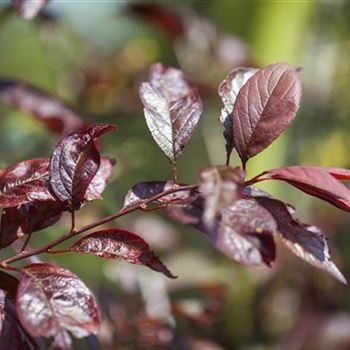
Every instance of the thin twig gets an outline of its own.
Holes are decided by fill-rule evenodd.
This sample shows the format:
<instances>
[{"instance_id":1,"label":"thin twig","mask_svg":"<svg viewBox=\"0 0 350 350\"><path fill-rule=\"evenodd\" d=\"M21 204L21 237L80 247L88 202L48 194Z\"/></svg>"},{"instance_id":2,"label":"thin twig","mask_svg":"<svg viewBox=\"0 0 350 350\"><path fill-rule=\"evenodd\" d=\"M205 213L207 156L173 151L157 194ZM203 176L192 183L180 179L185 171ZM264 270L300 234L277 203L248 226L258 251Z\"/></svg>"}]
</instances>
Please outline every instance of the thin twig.
<instances>
[{"instance_id":1,"label":"thin twig","mask_svg":"<svg viewBox=\"0 0 350 350\"><path fill-rule=\"evenodd\" d=\"M24 243L21 249L21 252L23 252L26 248L32 236L32 233L29 233L26 238Z\"/></svg>"},{"instance_id":2,"label":"thin twig","mask_svg":"<svg viewBox=\"0 0 350 350\"><path fill-rule=\"evenodd\" d=\"M75 224L75 213L74 209L71 209L71 231L69 232L74 232L76 231Z\"/></svg>"},{"instance_id":3,"label":"thin twig","mask_svg":"<svg viewBox=\"0 0 350 350\"><path fill-rule=\"evenodd\" d=\"M176 161L173 161L172 164L172 173L173 181L176 185L177 183L177 174Z\"/></svg>"},{"instance_id":4,"label":"thin twig","mask_svg":"<svg viewBox=\"0 0 350 350\"><path fill-rule=\"evenodd\" d=\"M245 186L248 186L258 182L259 182L269 179L267 178L263 178L262 176L266 174L266 172L263 172L246 181L245 182Z\"/></svg>"},{"instance_id":5,"label":"thin twig","mask_svg":"<svg viewBox=\"0 0 350 350\"><path fill-rule=\"evenodd\" d=\"M226 154L226 166L229 166L230 161L230 157L231 155L228 151Z\"/></svg>"},{"instance_id":6,"label":"thin twig","mask_svg":"<svg viewBox=\"0 0 350 350\"><path fill-rule=\"evenodd\" d=\"M195 185L188 185L184 186L174 187L170 189L157 194L147 199L138 202L130 206L121 208L119 211L111 215L105 217L93 223L84 226L78 230L68 232L59 238L51 242L43 247L34 249L30 251L24 251L14 256L4 260L0 263L0 267L9 269L8 264L21 260L25 259L29 257L43 253L53 253L52 248L60 244L69 239L87 231L102 225L125 215L138 210L150 203L160 198L180 191L196 189L199 186Z\"/></svg>"}]
</instances>

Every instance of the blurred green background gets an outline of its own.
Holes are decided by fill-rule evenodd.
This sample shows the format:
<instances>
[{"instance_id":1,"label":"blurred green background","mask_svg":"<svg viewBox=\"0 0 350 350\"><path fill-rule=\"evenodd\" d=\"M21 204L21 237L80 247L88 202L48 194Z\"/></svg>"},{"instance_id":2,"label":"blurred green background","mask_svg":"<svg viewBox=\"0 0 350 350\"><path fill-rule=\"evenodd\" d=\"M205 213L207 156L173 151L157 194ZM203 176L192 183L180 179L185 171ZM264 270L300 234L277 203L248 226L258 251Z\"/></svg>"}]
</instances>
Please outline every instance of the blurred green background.
<instances>
[{"instance_id":1,"label":"blurred green background","mask_svg":"<svg viewBox=\"0 0 350 350\"><path fill-rule=\"evenodd\" d=\"M0 76L22 79L58 96L68 103L88 121L118 124L118 133L104 137L101 146L102 154L117 158L117 164L103 200L88 205L78 213L78 225L84 225L119 208L128 189L139 181L168 179L171 174L169 164L156 145L147 129L138 95L138 84L147 77L149 64L159 62L180 67L200 89L204 105L204 112L196 132L178 163L180 182L197 182L198 171L206 166L225 163L225 151L222 127L218 121L222 105L216 88L231 69L241 65L261 66L282 61L302 67L301 75L304 89L302 104L294 123L282 137L248 164L249 176L266 169L295 164L350 167L350 1L189 1L66 1L52 0L37 18L29 23L17 17L9 2L0 1ZM350 349L350 289L299 260L279 246L277 262L273 267L245 268L222 256L198 232L171 222L163 215L138 213L112 224L133 230L144 237L179 278L172 282L143 268L72 254L54 257L56 262L78 274L97 295L103 309L104 319L99 341L101 349L187 349L202 350L230 349L249 350ZM333 256L346 277L350 278L350 254L349 215L280 183L268 183L261 187L296 206L298 217L323 228L328 235ZM33 119L15 109L0 105L0 165L4 166L21 160L49 155L57 139ZM35 234L31 244L37 246L62 234L69 225L69 216L54 227ZM88 344L84 340L76 342L76 349L86 349ZM8 249L0 252L3 257L13 253ZM239 163L236 156L231 158L231 164Z\"/></svg>"}]
</instances>

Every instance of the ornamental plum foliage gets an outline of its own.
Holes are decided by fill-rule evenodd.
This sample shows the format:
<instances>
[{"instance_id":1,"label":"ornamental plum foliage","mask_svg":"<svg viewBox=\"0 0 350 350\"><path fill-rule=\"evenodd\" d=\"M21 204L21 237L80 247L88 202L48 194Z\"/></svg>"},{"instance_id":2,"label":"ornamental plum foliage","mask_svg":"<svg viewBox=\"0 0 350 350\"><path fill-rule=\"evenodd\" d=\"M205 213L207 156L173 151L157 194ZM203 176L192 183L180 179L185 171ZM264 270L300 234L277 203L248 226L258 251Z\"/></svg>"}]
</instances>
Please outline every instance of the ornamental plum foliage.
<instances>
[{"instance_id":1,"label":"ornamental plum foliage","mask_svg":"<svg viewBox=\"0 0 350 350\"><path fill-rule=\"evenodd\" d=\"M176 173L176 163L197 127L202 111L202 102L198 91L181 70L158 63L151 66L148 80L142 83L139 90L147 125L153 138L170 163L173 176L167 181L152 181L136 183L126 194L124 204L118 211L82 227L75 221L75 213L83 206L96 199L101 199L115 162L112 158L101 156L97 140L104 134L117 131L117 126L106 124L89 124L58 99L23 82L14 80L0 80L0 101L23 110L45 125L49 131L61 136L53 150L50 158L36 158L19 162L0 170L0 205L2 212L0 231L0 248L6 248L21 239L25 242L20 252L0 262L0 329L7 329L1 336L1 347L11 350L45 349L43 338L50 338L52 349L70 349L72 345L71 335L80 338L97 333L100 325L100 314L95 297L80 278L68 270L51 263L36 262L18 267L12 264L43 253L54 254L92 254L98 257L143 265L170 278L176 278L138 234L117 227L99 230L99 226L138 210L147 211L160 210L174 220L190 226L203 233L216 249L237 262L246 265L272 265L276 257L275 237L279 239L296 255L308 263L327 272L343 283L345 279L332 260L324 233L317 227L302 223L295 218L292 206L272 197L254 185L262 181L283 181L310 195L317 197L345 211L350 211L350 191L342 182L350 179L350 170L312 166L291 166L263 171L251 179L246 178L245 171L249 160L269 146L293 120L299 107L301 92L301 84L297 68L285 63L276 63L263 68L238 68L229 73L219 87L219 94L224 104L219 120L223 124L226 143L227 163L219 166L209 166L201 171L195 184L181 184ZM64 235L41 247L33 249L27 245L32 234L55 224L64 212L70 212L71 226ZM241 159L242 165L231 166L229 160L234 148ZM56 247L74 237L79 238L65 249Z\"/></svg>"}]
</instances>

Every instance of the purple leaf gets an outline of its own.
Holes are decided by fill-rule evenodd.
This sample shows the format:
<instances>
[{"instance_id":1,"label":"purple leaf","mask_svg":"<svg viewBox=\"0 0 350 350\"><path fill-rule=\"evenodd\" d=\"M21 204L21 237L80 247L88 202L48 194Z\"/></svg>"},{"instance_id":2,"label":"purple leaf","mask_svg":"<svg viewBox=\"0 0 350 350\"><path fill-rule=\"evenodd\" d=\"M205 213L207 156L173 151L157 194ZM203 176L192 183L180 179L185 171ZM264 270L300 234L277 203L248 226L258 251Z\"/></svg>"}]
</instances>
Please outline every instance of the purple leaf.
<instances>
[{"instance_id":1,"label":"purple leaf","mask_svg":"<svg viewBox=\"0 0 350 350\"><path fill-rule=\"evenodd\" d=\"M102 194L107 184L108 180L112 173L113 167L115 164L115 160L107 157L102 157L99 169L96 174L93 178L89 185L85 194L84 200L89 201L98 199L102 199Z\"/></svg>"},{"instance_id":2,"label":"purple leaf","mask_svg":"<svg viewBox=\"0 0 350 350\"><path fill-rule=\"evenodd\" d=\"M18 286L19 282L18 279L11 275L3 271L0 271L0 289L7 294L7 297L11 298L9 299L15 300Z\"/></svg>"},{"instance_id":3,"label":"purple leaf","mask_svg":"<svg viewBox=\"0 0 350 350\"><path fill-rule=\"evenodd\" d=\"M30 234L36 231L38 231L53 225L60 219L63 212L66 208L61 203L54 201L49 201L47 202L32 202L21 205L17 207L12 207L3 209L2 213L0 231L0 248L4 248L11 244L19 238L23 237L26 234Z\"/></svg>"},{"instance_id":4,"label":"purple leaf","mask_svg":"<svg viewBox=\"0 0 350 350\"><path fill-rule=\"evenodd\" d=\"M224 127L224 136L226 141L227 163L230 157L234 144L233 125L232 116L234 105L238 94L243 85L247 82L249 78L253 76L258 70L253 68L240 67L231 71L221 83L219 86L218 91L219 95L224 103L224 107L221 112L220 118L219 118Z\"/></svg>"},{"instance_id":5,"label":"purple leaf","mask_svg":"<svg viewBox=\"0 0 350 350\"><path fill-rule=\"evenodd\" d=\"M245 265L258 265L264 262L269 266L275 259L275 245L272 235L276 229L276 222L270 213L265 209L258 205L254 199L240 199L230 206L225 208L221 212L221 218L216 230L210 232L210 237L218 250L236 261Z\"/></svg>"},{"instance_id":6,"label":"purple leaf","mask_svg":"<svg viewBox=\"0 0 350 350\"><path fill-rule=\"evenodd\" d=\"M171 206L165 210L171 218L184 224L188 224L205 233L217 249L229 257L240 263L247 265L257 265L263 263L270 265L275 259L275 245L272 235L276 229L276 225L275 221L269 212L257 204L254 199L241 199L237 200L229 206L221 209L220 214L210 228L203 223L203 198L198 196L189 204L173 207Z\"/></svg>"},{"instance_id":7,"label":"purple leaf","mask_svg":"<svg viewBox=\"0 0 350 350\"><path fill-rule=\"evenodd\" d=\"M90 127L84 131L74 132L62 138L56 146L51 156L49 169L50 175L49 180L51 188L57 199L63 202L69 203L72 209L79 209L86 195L87 189L95 176L100 166L100 155L95 143L95 139L104 133L115 130L116 127L108 124L103 124Z\"/></svg>"},{"instance_id":8,"label":"purple leaf","mask_svg":"<svg viewBox=\"0 0 350 350\"><path fill-rule=\"evenodd\" d=\"M268 66L260 70L252 76L240 90L234 105L233 114L233 131L235 146L243 164L250 158L263 150L267 147L278 137L294 118L299 106L301 91L301 85L295 68L283 63L276 63Z\"/></svg>"},{"instance_id":9,"label":"purple leaf","mask_svg":"<svg viewBox=\"0 0 350 350\"><path fill-rule=\"evenodd\" d=\"M19 15L19 16L25 20L30 20L34 18L39 12L48 2L48 0L12 0L16 8Z\"/></svg>"},{"instance_id":10,"label":"purple leaf","mask_svg":"<svg viewBox=\"0 0 350 350\"><path fill-rule=\"evenodd\" d=\"M44 125L49 131L59 134L65 134L82 128L85 124L82 119L69 108L56 98L37 88L31 86L24 82L10 79L0 79L0 101L14 107L18 108L24 112L28 113Z\"/></svg>"},{"instance_id":11,"label":"purple leaf","mask_svg":"<svg viewBox=\"0 0 350 350\"><path fill-rule=\"evenodd\" d=\"M71 350L73 349L72 345L72 341L70 335L66 332L64 331L54 336L54 340L49 350Z\"/></svg>"},{"instance_id":12,"label":"purple leaf","mask_svg":"<svg viewBox=\"0 0 350 350\"><path fill-rule=\"evenodd\" d=\"M0 207L6 208L7 207L13 207L33 201L52 201L54 199L47 187L46 183L48 179L48 167L49 163L47 158L36 158L15 164L0 170Z\"/></svg>"},{"instance_id":13,"label":"purple leaf","mask_svg":"<svg viewBox=\"0 0 350 350\"><path fill-rule=\"evenodd\" d=\"M41 263L26 266L22 271L17 295L16 306L20 321L26 330L33 336L54 337L57 346L61 346L63 342L67 344L67 331L71 332L75 337L80 338L85 337L91 333L96 334L99 328L100 322L100 318L97 304L94 297L84 283L75 275L71 272L55 265Z\"/></svg>"},{"instance_id":14,"label":"purple leaf","mask_svg":"<svg viewBox=\"0 0 350 350\"><path fill-rule=\"evenodd\" d=\"M124 206L126 207L137 204L143 201L161 193L173 189L182 185L176 184L172 181L149 181L147 182L142 182L138 183L131 188L126 195L124 201ZM155 203L161 204L170 203L174 203L185 200L192 195L192 191L188 190L183 190L166 195L157 199Z\"/></svg>"},{"instance_id":15,"label":"purple leaf","mask_svg":"<svg viewBox=\"0 0 350 350\"><path fill-rule=\"evenodd\" d=\"M4 291L0 289L0 343L2 349L11 350L43 350L44 348L32 337L23 329L17 317L15 307L13 301L9 299L7 295Z\"/></svg>"},{"instance_id":16,"label":"purple leaf","mask_svg":"<svg viewBox=\"0 0 350 350\"><path fill-rule=\"evenodd\" d=\"M308 166L291 166L267 171L257 178L259 181L273 179L285 181L303 191L309 194L322 199L345 211L350 211L350 190L334 177L327 168Z\"/></svg>"},{"instance_id":17,"label":"purple leaf","mask_svg":"<svg viewBox=\"0 0 350 350\"><path fill-rule=\"evenodd\" d=\"M331 259L326 239L324 235L320 229L314 226L307 225L300 222L293 218L287 205L280 201L266 197L256 197L257 202L264 208L269 211L276 221L277 223L277 232L280 236L284 244L296 255L308 263L329 273L341 282L346 284L346 280Z\"/></svg>"},{"instance_id":18,"label":"purple leaf","mask_svg":"<svg viewBox=\"0 0 350 350\"><path fill-rule=\"evenodd\" d=\"M167 206L165 211L168 216L172 219L183 224L190 225L198 229L198 230L207 234L208 228L206 228L203 222L204 201L203 197L197 194L193 194L184 201L185 202L180 201L172 205Z\"/></svg>"},{"instance_id":19,"label":"purple leaf","mask_svg":"<svg viewBox=\"0 0 350 350\"><path fill-rule=\"evenodd\" d=\"M147 243L142 238L131 232L119 229L106 229L89 234L75 243L69 250L82 253L90 253L108 259L125 260L134 264L142 264L171 278L176 278L150 249Z\"/></svg>"},{"instance_id":20,"label":"purple leaf","mask_svg":"<svg viewBox=\"0 0 350 350\"><path fill-rule=\"evenodd\" d=\"M212 227L217 216L222 209L232 204L234 201L240 197L240 190L244 182L244 173L241 168L237 167L233 168L228 166L218 166L206 168L200 172L200 181L199 190L204 198L204 206L203 221L208 227Z\"/></svg>"},{"instance_id":21,"label":"purple leaf","mask_svg":"<svg viewBox=\"0 0 350 350\"><path fill-rule=\"evenodd\" d=\"M12 350L38 350L43 349L23 328L17 317L14 302L15 301L18 284L18 280L14 277L0 270L0 339L1 349Z\"/></svg>"},{"instance_id":22,"label":"purple leaf","mask_svg":"<svg viewBox=\"0 0 350 350\"><path fill-rule=\"evenodd\" d=\"M149 81L141 84L139 92L143 104L146 121L149 129L155 141L165 154L172 164L175 164L176 160L191 137L198 122L202 109L202 103L197 89L191 84L180 70L160 64L153 64L150 71Z\"/></svg>"}]
</instances>

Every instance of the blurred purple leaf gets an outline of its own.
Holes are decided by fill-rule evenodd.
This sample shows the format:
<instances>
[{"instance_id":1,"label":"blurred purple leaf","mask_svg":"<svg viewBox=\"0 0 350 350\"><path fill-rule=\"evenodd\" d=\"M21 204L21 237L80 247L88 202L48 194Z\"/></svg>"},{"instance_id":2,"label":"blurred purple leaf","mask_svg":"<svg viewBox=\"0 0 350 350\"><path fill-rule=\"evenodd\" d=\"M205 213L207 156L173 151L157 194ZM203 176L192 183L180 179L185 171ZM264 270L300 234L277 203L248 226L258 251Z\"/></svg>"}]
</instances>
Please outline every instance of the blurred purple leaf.
<instances>
[{"instance_id":1,"label":"blurred purple leaf","mask_svg":"<svg viewBox=\"0 0 350 350\"><path fill-rule=\"evenodd\" d=\"M50 0L12 0L20 17L25 20L30 20L34 18L39 12L48 2Z\"/></svg>"},{"instance_id":2,"label":"blurred purple leaf","mask_svg":"<svg viewBox=\"0 0 350 350\"><path fill-rule=\"evenodd\" d=\"M184 29L184 25L183 20L180 15L173 6L165 6L161 4L155 3L149 3L133 2L128 4L128 8L135 14L150 22L152 24L158 28L162 30L171 37L175 38L179 36L183 33Z\"/></svg>"},{"instance_id":3,"label":"blurred purple leaf","mask_svg":"<svg viewBox=\"0 0 350 350\"><path fill-rule=\"evenodd\" d=\"M275 260L275 245L272 234L276 231L276 222L270 213L265 209L258 205L254 199L243 199L235 201L231 206L224 208L221 212L221 218L216 230L212 230L209 234L210 238L218 250L236 261L245 265L258 265L262 263L269 265Z\"/></svg>"},{"instance_id":4,"label":"blurred purple leaf","mask_svg":"<svg viewBox=\"0 0 350 350\"><path fill-rule=\"evenodd\" d=\"M100 166L96 174L93 178L88 187L86 191L84 200L89 201L98 199L102 199L102 194L107 184L108 180L112 173L113 167L116 163L114 159L106 157L101 158Z\"/></svg>"},{"instance_id":5,"label":"blurred purple leaf","mask_svg":"<svg viewBox=\"0 0 350 350\"><path fill-rule=\"evenodd\" d=\"M82 128L85 123L78 115L56 98L43 91L24 82L11 79L0 79L0 101L14 107L18 108L24 112L28 113L44 125L50 131L57 134L65 134Z\"/></svg>"},{"instance_id":6,"label":"blurred purple leaf","mask_svg":"<svg viewBox=\"0 0 350 350\"><path fill-rule=\"evenodd\" d=\"M213 224L221 210L233 203L236 199L240 197L240 190L244 182L244 173L242 169L238 167L233 168L228 166L217 166L207 168L201 171L200 178L199 190L204 198L204 206L203 221L208 227L212 227Z\"/></svg>"}]
</instances>

